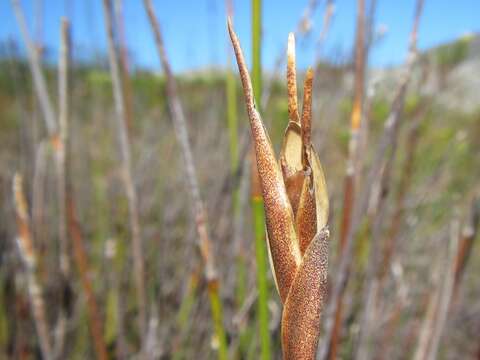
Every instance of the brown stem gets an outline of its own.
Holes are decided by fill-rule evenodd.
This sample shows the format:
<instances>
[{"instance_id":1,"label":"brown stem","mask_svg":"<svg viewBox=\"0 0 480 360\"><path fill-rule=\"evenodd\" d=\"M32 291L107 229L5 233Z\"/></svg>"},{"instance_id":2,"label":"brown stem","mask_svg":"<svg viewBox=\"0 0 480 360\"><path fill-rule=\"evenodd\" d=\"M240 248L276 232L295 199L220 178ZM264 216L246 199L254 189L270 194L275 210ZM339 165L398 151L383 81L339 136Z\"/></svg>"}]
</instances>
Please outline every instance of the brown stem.
<instances>
[{"instance_id":1,"label":"brown stem","mask_svg":"<svg viewBox=\"0 0 480 360\"><path fill-rule=\"evenodd\" d=\"M352 217L352 212L355 201L355 185L357 181L356 176L358 154L357 154L359 130L360 129L364 91L365 53L365 47L364 43L365 37L365 0L357 0L357 20L356 39L355 62L355 78L353 108L351 115L351 123L347 162L346 177L344 185L344 198L339 247L339 255L340 259L345 255L344 252L346 246L347 236L350 229ZM343 299L341 296L337 305L338 312L335 316L335 323L332 338L335 342L330 343L329 359L335 360L338 348L337 344L342 321L341 310Z\"/></svg>"},{"instance_id":2,"label":"brown stem","mask_svg":"<svg viewBox=\"0 0 480 360\"><path fill-rule=\"evenodd\" d=\"M86 297L89 322L89 326L97 358L103 360L109 359L106 346L103 336L103 328L99 310L95 297L93 287L91 280L90 267L85 248L84 241L72 199L69 199L67 212L70 235L73 241L73 253L75 261L79 274L84 293Z\"/></svg>"}]
</instances>

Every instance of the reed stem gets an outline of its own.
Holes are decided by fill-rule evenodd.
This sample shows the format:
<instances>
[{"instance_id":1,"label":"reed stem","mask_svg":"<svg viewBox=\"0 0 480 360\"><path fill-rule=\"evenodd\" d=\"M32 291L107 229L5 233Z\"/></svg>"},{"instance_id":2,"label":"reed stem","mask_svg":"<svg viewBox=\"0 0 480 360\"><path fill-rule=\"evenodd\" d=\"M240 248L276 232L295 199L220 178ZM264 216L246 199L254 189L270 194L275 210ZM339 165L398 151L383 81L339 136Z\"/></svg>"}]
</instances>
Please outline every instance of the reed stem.
<instances>
[{"instance_id":1,"label":"reed stem","mask_svg":"<svg viewBox=\"0 0 480 360\"><path fill-rule=\"evenodd\" d=\"M265 217L262 197L258 182L258 170L253 155L252 157L252 196L251 201L254 231L257 269L257 284L258 290L257 317L259 330L261 351L260 358L266 360L271 358L270 343L270 335L268 325L269 321L268 298L269 298L267 272L268 271L265 235ZM252 0L252 78L253 94L257 107L261 105L262 93L261 45L262 17L262 0ZM251 150L253 154L253 145Z\"/></svg>"}]
</instances>

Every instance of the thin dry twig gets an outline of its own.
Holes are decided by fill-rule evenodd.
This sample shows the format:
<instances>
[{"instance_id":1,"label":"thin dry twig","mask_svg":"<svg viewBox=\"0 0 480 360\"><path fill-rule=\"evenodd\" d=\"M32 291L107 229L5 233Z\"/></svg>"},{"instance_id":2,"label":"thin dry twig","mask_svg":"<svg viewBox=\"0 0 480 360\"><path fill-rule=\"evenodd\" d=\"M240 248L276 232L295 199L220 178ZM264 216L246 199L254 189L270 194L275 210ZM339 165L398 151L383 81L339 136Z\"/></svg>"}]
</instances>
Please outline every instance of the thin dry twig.
<instances>
[{"instance_id":1,"label":"thin dry twig","mask_svg":"<svg viewBox=\"0 0 480 360\"><path fill-rule=\"evenodd\" d=\"M13 192L16 215L16 219L18 231L17 243L20 254L25 264L27 275L29 295L32 309L33 316L39 340L42 356L48 360L53 359L51 340L49 334L49 328L46 317L44 301L42 295L43 291L42 287L37 278L37 267L38 261L33 244L28 213L28 207L23 190L23 179L17 172L13 179Z\"/></svg>"},{"instance_id":2,"label":"thin dry twig","mask_svg":"<svg viewBox=\"0 0 480 360\"><path fill-rule=\"evenodd\" d=\"M115 116L120 146L122 166L122 175L128 202L132 242L131 241L133 255L134 273L138 304L138 316L140 333L143 340L147 332L147 321L146 314L147 308L144 263L145 259L143 250L139 220L137 194L133 180L131 160L131 153L130 144L127 133L126 124L125 101L120 73L118 56L115 47L111 9L111 4L109 0L103 0L103 7L105 19L108 42L109 59L113 90L114 95L116 116Z\"/></svg>"}]
</instances>

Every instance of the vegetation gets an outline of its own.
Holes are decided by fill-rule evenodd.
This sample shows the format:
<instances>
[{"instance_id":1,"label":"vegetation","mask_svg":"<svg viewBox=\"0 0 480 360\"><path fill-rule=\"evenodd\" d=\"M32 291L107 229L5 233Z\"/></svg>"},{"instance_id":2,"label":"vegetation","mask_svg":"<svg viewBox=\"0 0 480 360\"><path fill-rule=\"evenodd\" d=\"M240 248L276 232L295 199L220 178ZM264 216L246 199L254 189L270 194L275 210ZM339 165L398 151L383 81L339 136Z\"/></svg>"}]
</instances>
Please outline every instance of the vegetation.
<instances>
[{"instance_id":1,"label":"vegetation","mask_svg":"<svg viewBox=\"0 0 480 360\"><path fill-rule=\"evenodd\" d=\"M118 45L112 42L109 55L88 62L69 57L68 24L65 20L61 40L65 50L57 62L38 59L44 90L31 75L32 58L14 49L22 45L2 44L0 54L0 233L3 240L0 245L0 358L95 358L258 359L327 358L335 345L337 358L476 358L478 349L480 249L477 236L480 208L480 107L468 111L443 100L458 79L449 75L471 62L473 38L438 47L397 69L393 69L373 87L367 70L358 91L348 79L359 76L350 57L335 65L324 59L311 71L297 73L304 82L302 115L298 112L295 68L282 51L288 70L288 81L280 74L262 76L257 62L251 85L263 123L271 141L269 160L280 158L304 174L300 188L285 171L274 185L263 170L258 183L251 182L248 161L252 99L243 95L248 86L232 69L173 75L166 56L171 43L160 36L159 49L163 74L139 69L124 74ZM352 243L350 256L339 246L345 206L345 175L351 153L352 121L360 114L351 227L343 236ZM322 193L315 210L315 225L299 216L309 208L294 206L296 197L309 200L302 184L322 176L311 164L317 153L323 169L328 192L314 180L314 194ZM278 219L266 197L284 186L291 211L283 209L290 231L275 232L270 223ZM283 235L295 249L294 269L281 259ZM132 123L121 109L125 83L130 85ZM342 311L334 337L335 296L342 285ZM119 30L117 20L112 19L112 40ZM290 151L298 155L299 163L288 163ZM268 101L259 99L261 81ZM325 248L329 251L327 287ZM269 250L274 273L267 268ZM38 91L49 93L41 101ZM321 229L328 224L330 237ZM301 229L313 230L305 237ZM422 61L431 56L436 62Z\"/></svg>"}]
</instances>

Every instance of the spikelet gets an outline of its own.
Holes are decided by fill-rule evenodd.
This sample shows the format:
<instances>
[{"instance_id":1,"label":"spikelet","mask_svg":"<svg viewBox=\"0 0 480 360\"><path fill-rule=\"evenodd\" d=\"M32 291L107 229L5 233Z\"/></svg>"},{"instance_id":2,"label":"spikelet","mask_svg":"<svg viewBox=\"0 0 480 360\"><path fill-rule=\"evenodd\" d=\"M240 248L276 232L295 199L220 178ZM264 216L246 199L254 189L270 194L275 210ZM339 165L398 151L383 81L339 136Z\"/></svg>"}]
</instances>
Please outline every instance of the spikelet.
<instances>
[{"instance_id":1,"label":"spikelet","mask_svg":"<svg viewBox=\"0 0 480 360\"><path fill-rule=\"evenodd\" d=\"M228 28L235 53L244 91L247 110L250 122L265 210L268 248L272 270L279 294L284 306L282 317L282 346L284 359L314 359L320 330L320 318L327 287L328 249L328 197L325 179L319 158L311 143L313 70L309 69L305 77L302 117L298 114L295 60L295 42L293 34L289 34L287 53L287 77L289 122L284 137L279 161L277 162L271 143L260 116L255 106L251 82L238 39L229 20Z\"/></svg>"}]
</instances>

